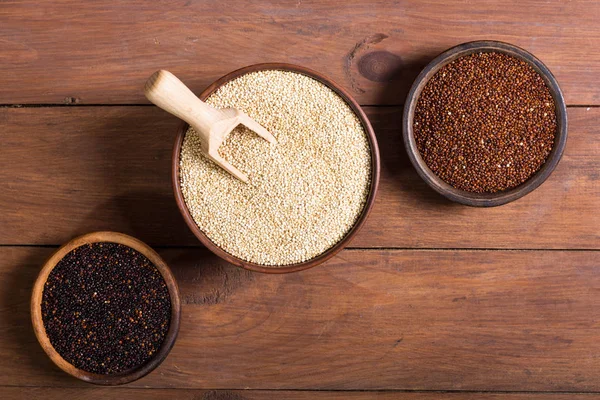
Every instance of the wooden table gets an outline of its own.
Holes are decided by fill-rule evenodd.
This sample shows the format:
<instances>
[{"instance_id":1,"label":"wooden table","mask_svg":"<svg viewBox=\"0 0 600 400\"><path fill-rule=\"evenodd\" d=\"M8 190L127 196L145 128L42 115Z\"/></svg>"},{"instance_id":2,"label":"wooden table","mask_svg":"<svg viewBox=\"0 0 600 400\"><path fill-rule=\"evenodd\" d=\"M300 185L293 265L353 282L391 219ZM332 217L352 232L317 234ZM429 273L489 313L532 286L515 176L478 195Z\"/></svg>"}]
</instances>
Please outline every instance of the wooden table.
<instances>
[{"instance_id":1,"label":"wooden table","mask_svg":"<svg viewBox=\"0 0 600 400\"><path fill-rule=\"evenodd\" d=\"M600 1L339 1L121 1L61 1L5 1L0 4L0 253L0 398L251 399L447 399L550 400L599 398L600 388L600 75ZM304 272L279 277L252 273L225 264L202 248L183 223L170 190L170 156L177 119L148 104L141 91L146 78L159 67L171 70L198 92L221 75L249 64L277 61L295 63L320 71L348 89L365 109L374 126L382 154L382 175L377 203L365 226L348 249L326 264ZM480 39L505 40L538 55L556 75L569 105L569 138L565 155L550 179L533 193L513 203L493 209L468 208L448 202L428 188L409 165L401 140L402 101L419 70L438 53L458 43ZM169 358L152 374L123 388L94 387L69 377L53 366L36 341L31 328L28 304L33 281L43 261L57 246L76 235L96 230L115 230L131 234L155 246L172 267L181 287L183 304L180 336Z\"/></svg>"}]
</instances>

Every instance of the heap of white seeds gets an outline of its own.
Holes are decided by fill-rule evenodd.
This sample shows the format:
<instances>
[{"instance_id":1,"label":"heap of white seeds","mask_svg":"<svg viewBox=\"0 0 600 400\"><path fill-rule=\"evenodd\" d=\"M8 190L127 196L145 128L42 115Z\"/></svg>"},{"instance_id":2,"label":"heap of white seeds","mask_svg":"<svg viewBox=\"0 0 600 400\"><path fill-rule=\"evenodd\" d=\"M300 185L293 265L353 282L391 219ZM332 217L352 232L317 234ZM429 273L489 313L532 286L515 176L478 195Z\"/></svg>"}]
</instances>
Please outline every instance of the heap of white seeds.
<instances>
[{"instance_id":1,"label":"heap of white seeds","mask_svg":"<svg viewBox=\"0 0 600 400\"><path fill-rule=\"evenodd\" d=\"M363 210L370 188L371 160L368 139L358 118L346 102L324 84L302 74L286 71L270 70L245 74L225 84L207 99L207 103L218 108L233 107L242 110L272 133L278 141L274 146L243 127L235 128L220 149L221 155L249 177L248 183L241 182L215 165L203 155L198 136L192 128L187 131L180 155L180 179L184 199L198 227L219 247L238 258L267 266L282 266L306 261L320 255L341 240L353 226Z\"/></svg>"}]
</instances>

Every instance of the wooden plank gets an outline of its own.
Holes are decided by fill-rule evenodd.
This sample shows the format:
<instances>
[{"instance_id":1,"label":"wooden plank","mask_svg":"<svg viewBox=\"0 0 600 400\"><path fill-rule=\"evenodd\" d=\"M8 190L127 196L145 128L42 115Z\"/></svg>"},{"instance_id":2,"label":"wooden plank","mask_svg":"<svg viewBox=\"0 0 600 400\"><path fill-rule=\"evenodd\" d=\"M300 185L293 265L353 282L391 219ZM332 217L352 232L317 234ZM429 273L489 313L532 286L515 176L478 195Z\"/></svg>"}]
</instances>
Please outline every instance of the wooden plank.
<instances>
[{"instance_id":1,"label":"wooden plank","mask_svg":"<svg viewBox=\"0 0 600 400\"><path fill-rule=\"evenodd\" d=\"M59 400L70 399L103 400L110 398L155 400L161 400L167 398L174 398L182 400L278 400L282 399L291 400L325 399L332 400L364 400L368 399L389 400L399 399L414 400L596 400L600 398L598 394L525 393L474 393L456 392L450 393L430 392L426 393L404 392L377 392L369 391L365 392L337 391L268 391L246 390L206 390L172 389L94 388L34 388L0 387L0 394L4 400L20 399L41 400Z\"/></svg>"},{"instance_id":2,"label":"wooden plank","mask_svg":"<svg viewBox=\"0 0 600 400\"><path fill-rule=\"evenodd\" d=\"M180 335L172 353L156 371L131 386L140 387L177 388L368 390L380 389L494 391L600 391L600 344L596 338L600 324L600 251L486 251L346 250L323 266L295 274L276 276L253 273L229 266L202 249L171 249L160 251L180 283L183 306ZM86 386L53 367L37 343L30 326L28 302L33 281L50 248L0 246L0 385L57 386Z\"/></svg>"},{"instance_id":3,"label":"wooden plank","mask_svg":"<svg viewBox=\"0 0 600 400\"><path fill-rule=\"evenodd\" d=\"M170 180L171 149L178 120L153 107L56 107L52 108L0 108L0 123L4 128L0 134L0 181L2 185L0 192L0 244L60 244L74 236L94 230L116 230L131 234L155 245L198 245L181 218L173 198ZM600 108L569 108L570 134L565 155L551 178L533 193L513 203L492 209L471 208L454 204L438 195L424 184L407 160L400 134L401 108L367 108L367 112L374 125L380 144L382 159L382 175L378 200L365 226L352 243L356 247L445 248L549 248L598 249L600 244L600 137L597 126Z\"/></svg>"},{"instance_id":4,"label":"wooden plank","mask_svg":"<svg viewBox=\"0 0 600 400\"><path fill-rule=\"evenodd\" d=\"M600 108L570 108L568 112L569 118L569 138L562 160L549 179L532 193L514 202L494 208L473 208L450 202L429 188L418 176L408 160L401 137L400 113L390 109L368 113L375 127L380 144L382 162L382 174L380 190L376 204L364 229L353 242L351 246L370 247L445 248L510 248L597 249L600 244L600 214L596 213L600 206L600 138L597 121L600 116Z\"/></svg>"},{"instance_id":5,"label":"wooden plank","mask_svg":"<svg viewBox=\"0 0 600 400\"><path fill-rule=\"evenodd\" d=\"M178 0L165 3L133 0L116 4L112 1L75 2L66 0L47 2L26 0L4 2L0 14L0 74L3 78L0 104L29 103L105 104L110 103L146 103L141 90L145 79L158 68L167 68L179 75L195 90L200 90L225 73L247 65L263 62L287 62L300 64L324 73L350 90L362 104L401 104L411 83L421 68L441 51L463 42L486 39L503 40L522 47L538 56L555 74L565 93L568 104L600 104L600 52L595 51L600 35L600 3L595 0L585 0L570 2L533 0L485 1L470 3L433 0L323 2L315 0L272 2L249 2L242 0L223 2Z\"/></svg>"}]
</instances>

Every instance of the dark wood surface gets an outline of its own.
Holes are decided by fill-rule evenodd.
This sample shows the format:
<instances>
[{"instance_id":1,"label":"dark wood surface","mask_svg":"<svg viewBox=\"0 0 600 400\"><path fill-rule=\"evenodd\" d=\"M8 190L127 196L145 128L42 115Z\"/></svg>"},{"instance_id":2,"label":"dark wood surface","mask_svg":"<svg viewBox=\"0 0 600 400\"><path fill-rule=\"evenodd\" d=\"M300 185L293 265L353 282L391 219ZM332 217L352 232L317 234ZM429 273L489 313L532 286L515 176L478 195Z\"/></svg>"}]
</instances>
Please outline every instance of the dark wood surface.
<instances>
[{"instance_id":1,"label":"dark wood surface","mask_svg":"<svg viewBox=\"0 0 600 400\"><path fill-rule=\"evenodd\" d=\"M600 80L600 3L596 1L346 1L141 1L47 2L17 0L0 2L0 163L0 399L60 398L309 399L421 399L578 400L600 398ZM146 103L142 90L145 79L158 68L169 68L199 93L215 79L235 69L258 62L290 62L314 69L338 82L365 107L380 144L382 166L379 196L370 217L349 248L320 267L290 275L270 276L237 269L209 254L188 230L175 205L170 182L171 151L178 120ZM503 40L522 47L540 58L555 75L567 99L570 129L565 155L552 176L536 191L513 203L493 209L478 209L452 204L425 186L408 162L401 139L402 103L416 75L436 54L461 42L486 39ZM73 379L54 366L37 343L30 323L29 300L33 283L46 257L61 243L90 230L119 230L152 244L172 267L183 295L180 337L164 363L150 375L124 388L98 388Z\"/></svg>"},{"instance_id":2,"label":"dark wood surface","mask_svg":"<svg viewBox=\"0 0 600 400\"><path fill-rule=\"evenodd\" d=\"M153 107L79 107L9 108L0 109L0 119L3 125L0 176L3 188L0 192L0 244L60 245L76 235L95 230L115 230L130 234L154 245L198 246L199 242L187 228L175 203L171 185L171 151L179 120ZM433 248L487 248L600 249L600 137L598 133L599 107L569 107L570 135L563 159L550 177L540 188L518 201L492 209L469 208L449 202L428 187L418 176L408 161L401 139L401 107L365 107L380 144L382 171L378 196L370 217L350 245L354 247Z\"/></svg>"},{"instance_id":3,"label":"dark wood surface","mask_svg":"<svg viewBox=\"0 0 600 400\"><path fill-rule=\"evenodd\" d=\"M229 265L203 248L159 250L179 282L182 304L180 334L172 352L156 371L129 386L162 388L360 390L390 390L543 391L600 392L600 345L596 333L600 327L600 268L596 251L371 250L346 250L322 266L292 274L274 276L249 272ZM56 369L36 342L29 321L29 299L31 287L41 264L53 249L7 246L0 248L0 290L3 306L0 310L0 355L13 363L0 362L0 385L87 386Z\"/></svg>"},{"instance_id":4,"label":"dark wood surface","mask_svg":"<svg viewBox=\"0 0 600 400\"><path fill-rule=\"evenodd\" d=\"M507 393L429 392L377 392L373 391L365 392L333 391L284 391L236 390L215 390L163 389L146 390L142 389L91 388L87 389L55 388L26 388L2 387L0 393L5 400L21 399L25 397L32 400L58 400L71 399L102 400L115 397L127 399L161 400L169 398L188 400L277 400L285 399L292 400L366 400L370 399L383 400L526 400L600 400L600 395L592 394L553 394L527 393L511 394Z\"/></svg>"},{"instance_id":5,"label":"dark wood surface","mask_svg":"<svg viewBox=\"0 0 600 400\"><path fill-rule=\"evenodd\" d=\"M25 0L2 2L0 31L0 75L3 79L0 103L130 104L146 102L141 89L146 79L157 69L165 68L182 77L198 92L223 75L235 69L262 62L288 62L302 65L321 72L353 91L361 104L401 104L416 74L434 57L448 48L467 41L492 39L510 42L535 54L554 72L565 93L568 104L598 104L600 100L600 52L595 51L600 37L600 4L595 0L568 1L520 0L497 1L485 0L475 4L448 0L358 1L285 0L276 2L236 0L221 2L190 0L159 2L136 0L115 3L109 0L78 2L63 0L48 2Z\"/></svg>"},{"instance_id":6,"label":"dark wood surface","mask_svg":"<svg viewBox=\"0 0 600 400\"><path fill-rule=\"evenodd\" d=\"M141 389L91 388L87 389L47 388L27 388L21 389L10 387L0 388L0 394L6 400L20 399L24 397L33 400L64 400L65 396L70 399L101 400L116 397L129 399L160 400L168 398L173 398L185 400L275 400L287 399L292 400L319 400L323 399L332 400L366 400L370 399L383 400L524 400L598 400L600 396L595 394L551 394L529 393L510 394L506 393L474 393L458 392L452 393L444 392L380 392L318 391L268 391L246 390L206 390L166 389L145 390Z\"/></svg>"}]
</instances>

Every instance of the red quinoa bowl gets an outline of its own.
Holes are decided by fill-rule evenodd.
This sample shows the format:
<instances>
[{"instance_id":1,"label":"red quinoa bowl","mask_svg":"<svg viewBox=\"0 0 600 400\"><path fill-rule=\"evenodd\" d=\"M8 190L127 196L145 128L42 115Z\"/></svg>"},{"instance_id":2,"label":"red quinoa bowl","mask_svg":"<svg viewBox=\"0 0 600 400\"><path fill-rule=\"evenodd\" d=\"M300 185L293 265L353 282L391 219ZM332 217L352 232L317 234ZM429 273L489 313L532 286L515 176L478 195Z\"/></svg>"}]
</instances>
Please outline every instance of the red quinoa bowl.
<instances>
[{"instance_id":1,"label":"red quinoa bowl","mask_svg":"<svg viewBox=\"0 0 600 400\"><path fill-rule=\"evenodd\" d=\"M130 236L115 232L94 232L73 239L54 252L44 264L34 284L31 301L31 315L35 335L46 354L63 371L80 380L100 385L120 385L142 378L162 363L174 345L179 330L180 316L180 298L177 284L169 268L159 255L146 244ZM92 372L93 368L83 369L80 362L66 360L74 354L83 354L84 349L98 349L111 357L135 362L141 358L132 359L131 346L145 347L135 342L135 329L123 331L121 320L132 313L124 309L124 298L140 300L129 304L140 317L130 324L143 326L146 338L156 335L156 341L148 353L149 346L142 350L144 362L114 370L114 373ZM151 285L144 302L137 290L140 286L149 285L153 282L158 282L162 296L162 308L154 307L155 291ZM62 261L76 259L75 255L85 251L92 252L95 246L103 247L103 257L97 254L76 266ZM52 337L56 338L56 325L65 324L64 336L58 338L61 345L65 344L69 349L61 354L52 341ZM79 336L85 345L74 351L70 343L76 341L73 331L86 332L86 336ZM125 331L133 343L124 343L118 352L110 345L125 340L120 336ZM153 328L157 326L155 314L158 309L165 316L158 335ZM129 288L119 284L118 276L131 278L124 285L130 284ZM142 260L146 269L144 273L132 260ZM126 252L130 257L117 256L116 248ZM48 311L48 300L51 296L53 302L52 311ZM83 325L92 314L89 330ZM108 259L117 260L110 269ZM102 276L101 270L110 271L109 276ZM49 316L56 317L58 321L49 322ZM80 315L70 319L71 311ZM69 289L56 295L64 286ZM108 320L112 321L110 326L102 325ZM112 289L112 298L109 288L124 288L124 290ZM53 292L45 294L48 287ZM85 338L91 338L92 345ZM75 303L77 310L71 308ZM63 272L52 273L59 269ZM82 356L93 356L89 353Z\"/></svg>"},{"instance_id":2,"label":"red quinoa bowl","mask_svg":"<svg viewBox=\"0 0 600 400\"><path fill-rule=\"evenodd\" d=\"M511 44L495 41L476 41L462 44L445 51L428 64L413 83L406 100L403 115L403 137L408 157L419 175L430 187L452 201L471 206L489 207L501 205L515 200L529 193L541 185L550 175L561 159L567 141L567 111L563 95L554 76L542 62L530 53ZM506 154L516 154L517 162L513 163L512 170L501 169L511 167L510 156L505 163L476 163L472 160L503 160L504 145L512 138L512 132L532 138L532 146L523 148L531 152L537 151L534 133L545 130L545 138L549 137L551 131L550 124L524 128L528 124L534 124L534 119L526 120L525 125L514 116L515 126L520 130L503 130L504 138L494 140L494 125L490 126L489 133L485 118L478 118L470 126L469 113L452 108L453 114L449 111L453 104L475 105L470 110L482 109L480 116L495 112L491 107L506 109L506 118L499 114L500 121L511 121L510 107L518 103L509 101L502 97L503 83L490 78L490 84L498 87L490 86L485 95L479 96L469 93L465 88L473 87L479 90L477 85L469 85L469 81L462 82L462 92L457 90L455 101L452 94L439 88L451 88L447 83L437 84L445 78L435 75L440 71L453 76L464 76L464 80L473 79L474 75L462 74L450 70L462 60L467 60L470 56L473 60L477 57L488 60L492 57L509 60L515 64L517 69L530 71L536 82L544 90L538 90L550 100L544 103L548 110L538 109L533 115L542 115L555 124L553 144L543 149L545 158L540 155L537 164L530 166L521 160L531 159L530 155L520 152L520 147L508 150ZM463 154L474 155L471 159L463 157L465 171L453 172L451 168L462 168L451 158ZM512 67L506 69L505 75L510 84L527 78L519 78ZM478 190L469 190L451 179L455 176L460 177ZM491 190L487 189L496 181L515 182L504 187L498 184L498 189ZM415 127L415 121L425 121L430 136L420 136L425 129L423 125ZM431 154L452 154L446 159L435 160ZM486 189L479 190L480 176L489 177L491 183L481 179L481 187ZM477 143L466 150L460 148L465 143ZM428 153L429 138L433 138L432 150ZM450 105L447 111L438 105L445 103ZM465 115L455 115L464 112L468 122L460 122ZM484 175L481 171L494 170L492 174ZM480 141L483 150L475 150ZM451 121L445 126L437 121ZM517 143L515 135L515 146L523 145L523 141ZM515 91L514 97L520 100L519 93ZM435 101L430 100L435 96L443 100ZM521 179L513 179L511 173ZM426 95L421 104L419 99ZM423 104L432 107L427 110ZM543 79L543 84L539 83L539 78ZM500 143L500 147L494 147L496 143ZM506 100L506 107L501 103ZM492 148L485 150L486 145ZM527 167L532 171L529 175ZM491 77L498 76L490 73ZM537 144L543 148L544 144ZM422 153L424 146L426 153ZM475 112L471 115L479 115Z\"/></svg>"},{"instance_id":3,"label":"red quinoa bowl","mask_svg":"<svg viewBox=\"0 0 600 400\"><path fill-rule=\"evenodd\" d=\"M358 119L365 133L370 152L370 185L367 197L361 212L351 229L334 245L319 255L303 262L279 266L264 265L244 260L227 252L216 244L199 228L191 214L183 195L180 179L180 156L186 133L189 127L188 123L183 123L177 131L172 158L172 182L175 198L180 211L189 228L202 244L218 256L232 264L253 271L277 274L295 272L310 268L325 262L347 246L363 225L374 203L378 185L380 170L380 159L376 136L366 115L356 101L343 88L319 73L297 65L278 63L266 63L249 66L232 72L219 79L202 92L198 97L204 101L225 84L241 76L252 72L273 70L294 72L311 78L331 89L348 105Z\"/></svg>"}]
</instances>

